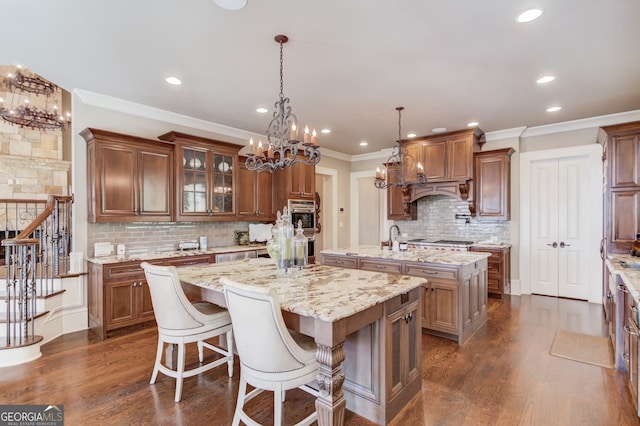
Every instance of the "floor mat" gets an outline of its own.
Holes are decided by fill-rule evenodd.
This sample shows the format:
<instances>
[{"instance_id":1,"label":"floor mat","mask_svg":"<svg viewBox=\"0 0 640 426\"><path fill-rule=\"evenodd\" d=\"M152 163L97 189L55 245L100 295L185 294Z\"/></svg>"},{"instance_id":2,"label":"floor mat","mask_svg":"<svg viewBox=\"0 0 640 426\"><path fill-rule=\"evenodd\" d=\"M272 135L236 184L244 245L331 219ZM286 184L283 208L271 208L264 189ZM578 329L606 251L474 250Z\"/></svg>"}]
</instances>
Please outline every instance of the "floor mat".
<instances>
[{"instance_id":1,"label":"floor mat","mask_svg":"<svg viewBox=\"0 0 640 426\"><path fill-rule=\"evenodd\" d=\"M551 346L550 354L559 357L608 368L614 368L614 358L612 346L608 337L590 335L563 330L558 330Z\"/></svg>"}]
</instances>

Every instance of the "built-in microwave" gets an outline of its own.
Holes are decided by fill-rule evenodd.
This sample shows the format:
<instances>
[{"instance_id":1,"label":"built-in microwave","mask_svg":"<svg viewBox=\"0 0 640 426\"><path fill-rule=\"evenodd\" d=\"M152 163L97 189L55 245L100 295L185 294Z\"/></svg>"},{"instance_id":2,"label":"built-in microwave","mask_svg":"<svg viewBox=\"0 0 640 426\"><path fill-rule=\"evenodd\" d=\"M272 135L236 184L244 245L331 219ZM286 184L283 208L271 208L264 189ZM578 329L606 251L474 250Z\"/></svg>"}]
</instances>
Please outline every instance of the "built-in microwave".
<instances>
[{"instance_id":1,"label":"built-in microwave","mask_svg":"<svg viewBox=\"0 0 640 426\"><path fill-rule=\"evenodd\" d=\"M305 236L308 236L315 234L316 222L316 216L315 201L307 200L294 200L290 199L288 202L288 208L291 214L291 222L296 229L298 225L298 221L301 221Z\"/></svg>"}]
</instances>

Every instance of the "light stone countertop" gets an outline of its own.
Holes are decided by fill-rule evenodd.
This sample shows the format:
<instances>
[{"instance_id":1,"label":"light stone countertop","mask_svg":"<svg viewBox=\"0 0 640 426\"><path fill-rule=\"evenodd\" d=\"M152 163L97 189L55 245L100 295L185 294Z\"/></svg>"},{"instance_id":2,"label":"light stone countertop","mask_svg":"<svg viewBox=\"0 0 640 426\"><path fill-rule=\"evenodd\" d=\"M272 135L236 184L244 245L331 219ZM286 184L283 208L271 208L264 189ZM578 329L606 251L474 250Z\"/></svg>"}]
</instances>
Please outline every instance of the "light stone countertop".
<instances>
[{"instance_id":1,"label":"light stone countertop","mask_svg":"<svg viewBox=\"0 0 640 426\"><path fill-rule=\"evenodd\" d=\"M222 292L223 288L219 280L224 276L241 283L253 286L275 288L279 296L282 309L296 314L329 322L334 322L362 311L422 285L426 280L422 278L320 265L309 265L301 271L294 270L285 275L283 271L278 270L271 258L256 258L234 262L177 267L179 277L182 282Z\"/></svg>"},{"instance_id":2,"label":"light stone countertop","mask_svg":"<svg viewBox=\"0 0 640 426\"><path fill-rule=\"evenodd\" d=\"M108 264L121 263L131 261L146 261L158 259L175 258L199 255L207 255L247 251L266 249L266 244L251 244L247 245L239 245L219 247L213 247L206 250L181 250L156 252L152 251L141 253L135 253L127 254L123 256L115 255L99 257L88 257L87 261L99 264Z\"/></svg>"},{"instance_id":3,"label":"light stone countertop","mask_svg":"<svg viewBox=\"0 0 640 426\"><path fill-rule=\"evenodd\" d=\"M608 254L606 262L610 270L614 273L620 276L635 300L640 300L640 269L628 268L621 265L620 261L628 262L634 264L640 264L640 258L622 254Z\"/></svg>"},{"instance_id":4,"label":"light stone countertop","mask_svg":"<svg viewBox=\"0 0 640 426\"><path fill-rule=\"evenodd\" d=\"M397 252L387 250L383 250L377 246L368 246L364 245L355 247L323 250L319 254L365 257L386 260L392 260L422 262L464 266L486 258L490 257L490 253L482 252L464 252L445 250L438 250L431 248L420 248Z\"/></svg>"}]
</instances>

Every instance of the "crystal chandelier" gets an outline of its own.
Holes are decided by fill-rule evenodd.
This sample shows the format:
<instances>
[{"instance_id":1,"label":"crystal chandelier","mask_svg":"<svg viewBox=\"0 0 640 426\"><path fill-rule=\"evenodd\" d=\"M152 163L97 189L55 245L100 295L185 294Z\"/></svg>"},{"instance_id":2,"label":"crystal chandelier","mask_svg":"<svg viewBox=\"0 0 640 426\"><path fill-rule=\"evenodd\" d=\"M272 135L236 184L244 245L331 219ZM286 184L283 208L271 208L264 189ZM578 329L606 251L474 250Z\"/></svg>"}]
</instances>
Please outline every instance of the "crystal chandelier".
<instances>
[{"instance_id":1,"label":"crystal chandelier","mask_svg":"<svg viewBox=\"0 0 640 426\"><path fill-rule=\"evenodd\" d=\"M386 161L384 169L377 168L376 172L375 185L377 189L384 189L390 187L398 187L403 188L406 192L415 186L423 186L428 183L421 163L416 161L412 156L403 150L401 132L401 112L405 107L396 107L398 114L398 137L397 144L393 149L391 156ZM409 180L409 174L415 170L416 180Z\"/></svg>"},{"instance_id":2,"label":"crystal chandelier","mask_svg":"<svg viewBox=\"0 0 640 426\"><path fill-rule=\"evenodd\" d=\"M46 108L40 108L31 105L29 99L25 99L20 105L13 107L14 103L0 98L0 103L2 107L0 110L0 115L5 121L19 126L45 130L50 129L63 129L65 123L69 123L68 116L66 120L59 114L56 105L51 112ZM14 95L18 92L18 98L22 98L21 93L31 93L37 96L42 95L48 98L56 92L58 87L54 84L39 77L34 74L28 75L18 67L14 75L10 75L2 81L6 87L13 93L12 100Z\"/></svg>"},{"instance_id":3,"label":"crystal chandelier","mask_svg":"<svg viewBox=\"0 0 640 426\"><path fill-rule=\"evenodd\" d=\"M283 96L283 44L288 41L288 37L284 35L277 35L274 40L280 44L280 88L279 99L275 104L275 111L267 130L267 143L264 147L261 140L256 147L251 139L249 143L249 151L245 163L246 169L259 172L268 171L272 173L277 169L283 169L291 166L295 163L301 163L315 165L320 161L321 155L317 141L315 129L310 134L308 127L305 128L302 141L298 140L298 124L297 117L291 112L290 99Z\"/></svg>"}]
</instances>

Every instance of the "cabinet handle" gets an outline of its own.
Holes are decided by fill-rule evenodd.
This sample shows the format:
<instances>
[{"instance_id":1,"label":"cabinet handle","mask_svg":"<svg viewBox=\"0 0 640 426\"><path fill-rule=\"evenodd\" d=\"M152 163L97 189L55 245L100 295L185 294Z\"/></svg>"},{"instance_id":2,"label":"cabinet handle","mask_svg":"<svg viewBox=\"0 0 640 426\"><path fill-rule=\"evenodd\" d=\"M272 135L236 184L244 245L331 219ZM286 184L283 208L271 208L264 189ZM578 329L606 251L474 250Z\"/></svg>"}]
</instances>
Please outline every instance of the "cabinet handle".
<instances>
[{"instance_id":1,"label":"cabinet handle","mask_svg":"<svg viewBox=\"0 0 640 426\"><path fill-rule=\"evenodd\" d=\"M344 262L339 260L337 260L336 259L335 264L344 264Z\"/></svg>"},{"instance_id":2,"label":"cabinet handle","mask_svg":"<svg viewBox=\"0 0 640 426\"><path fill-rule=\"evenodd\" d=\"M406 323L409 323L413 318L413 312L409 312L409 313L405 315L403 319L404 319Z\"/></svg>"},{"instance_id":3,"label":"cabinet handle","mask_svg":"<svg viewBox=\"0 0 640 426\"><path fill-rule=\"evenodd\" d=\"M380 269L385 270L387 269L387 267L383 265L379 265L376 264L372 266L376 269Z\"/></svg>"}]
</instances>

